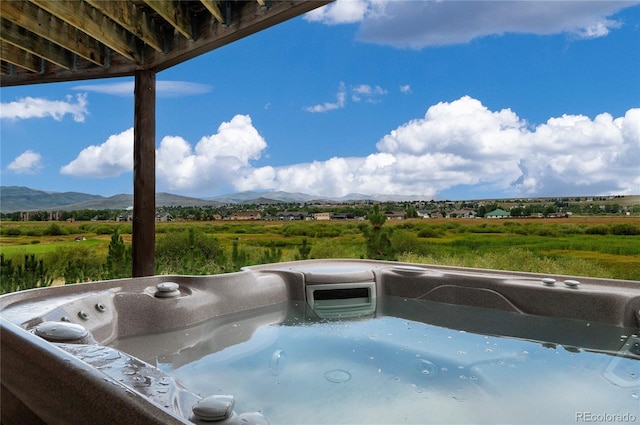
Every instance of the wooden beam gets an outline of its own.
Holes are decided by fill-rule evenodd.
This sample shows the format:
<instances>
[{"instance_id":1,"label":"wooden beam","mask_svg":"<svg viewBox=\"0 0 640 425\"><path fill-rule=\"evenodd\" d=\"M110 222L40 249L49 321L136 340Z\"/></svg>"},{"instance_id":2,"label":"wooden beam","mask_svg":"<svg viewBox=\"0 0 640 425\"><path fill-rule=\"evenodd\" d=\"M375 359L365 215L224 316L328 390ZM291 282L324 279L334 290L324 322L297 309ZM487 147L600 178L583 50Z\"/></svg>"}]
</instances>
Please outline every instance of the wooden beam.
<instances>
[{"instance_id":1,"label":"wooden beam","mask_svg":"<svg viewBox=\"0 0 640 425\"><path fill-rule=\"evenodd\" d=\"M12 65L7 62L3 60L0 60L0 75L3 75L7 76L11 74L11 67Z\"/></svg>"},{"instance_id":2,"label":"wooden beam","mask_svg":"<svg viewBox=\"0 0 640 425\"><path fill-rule=\"evenodd\" d=\"M38 7L26 1L6 1L0 0L0 11L3 18L14 23L32 33L61 46L96 65L103 66L107 63L104 48L98 41L81 32L77 31L74 27L44 11Z\"/></svg>"},{"instance_id":3,"label":"wooden beam","mask_svg":"<svg viewBox=\"0 0 640 425\"><path fill-rule=\"evenodd\" d=\"M274 0L266 3L268 9L263 9L257 1L234 1L233 14L229 26L222 25L213 19L204 19L206 14L202 7L196 27L197 40L188 40L178 33L167 44L167 51L159 52L138 40L137 44L143 51L144 63L134 62L106 47L91 37L25 0L0 0L1 13L3 17L40 36L62 46L76 54L73 70L67 70L44 61L44 70L37 74L17 66L10 67L0 78L0 86L4 87L53 82L76 81L101 78L132 76L139 69L149 69L158 72L248 36L329 3L334 0ZM70 3L70 0L31 0L35 2L49 4ZM182 0L192 6L201 6L201 2ZM97 10L87 3L82 6L87 9ZM103 16L115 26L120 26L105 15ZM137 5L139 0L132 2ZM121 29L132 37L126 30Z\"/></svg>"},{"instance_id":4,"label":"wooden beam","mask_svg":"<svg viewBox=\"0 0 640 425\"><path fill-rule=\"evenodd\" d=\"M161 55L152 51L145 57L145 67L156 70L158 72L198 56L285 21L332 2L334 0L313 0L309 1L273 1L268 9L263 10L256 1L246 2L237 2L230 26L220 25L212 25L207 22L200 25L197 31L199 35L197 39L192 41L181 38L174 39L171 50L165 54Z\"/></svg>"},{"instance_id":5,"label":"wooden beam","mask_svg":"<svg viewBox=\"0 0 640 425\"><path fill-rule=\"evenodd\" d=\"M0 60L28 70L34 73L40 73L42 69L42 59L37 56L2 40L0 40Z\"/></svg>"},{"instance_id":6,"label":"wooden beam","mask_svg":"<svg viewBox=\"0 0 640 425\"><path fill-rule=\"evenodd\" d=\"M220 8L220 4L221 2L217 0L200 0L201 2L205 7L219 23L224 23L224 19Z\"/></svg>"},{"instance_id":7,"label":"wooden beam","mask_svg":"<svg viewBox=\"0 0 640 425\"><path fill-rule=\"evenodd\" d=\"M71 53L59 46L33 34L28 35L17 25L3 18L0 18L0 38L5 41L57 65L65 69L71 69L73 66L73 57Z\"/></svg>"},{"instance_id":8,"label":"wooden beam","mask_svg":"<svg viewBox=\"0 0 640 425\"><path fill-rule=\"evenodd\" d=\"M29 0L33 3L43 9L112 49L127 58L142 65L143 60L136 45L136 39L130 35L121 27L98 10L81 0Z\"/></svg>"},{"instance_id":9,"label":"wooden beam","mask_svg":"<svg viewBox=\"0 0 640 425\"><path fill-rule=\"evenodd\" d=\"M150 70L140 70L135 72L134 101L133 192L132 262L132 276L137 277L155 275L155 129L156 82L155 72Z\"/></svg>"},{"instance_id":10,"label":"wooden beam","mask_svg":"<svg viewBox=\"0 0 640 425\"><path fill-rule=\"evenodd\" d=\"M172 0L143 0L146 4L170 24L180 33L189 40L193 40L195 38L193 32L193 24L192 17L190 14L181 2Z\"/></svg>"},{"instance_id":11,"label":"wooden beam","mask_svg":"<svg viewBox=\"0 0 640 425\"><path fill-rule=\"evenodd\" d=\"M84 0L130 32L158 52L163 52L164 48L164 39L162 34L158 31L157 26L150 15L145 13L139 8L128 1L116 0Z\"/></svg>"}]
</instances>

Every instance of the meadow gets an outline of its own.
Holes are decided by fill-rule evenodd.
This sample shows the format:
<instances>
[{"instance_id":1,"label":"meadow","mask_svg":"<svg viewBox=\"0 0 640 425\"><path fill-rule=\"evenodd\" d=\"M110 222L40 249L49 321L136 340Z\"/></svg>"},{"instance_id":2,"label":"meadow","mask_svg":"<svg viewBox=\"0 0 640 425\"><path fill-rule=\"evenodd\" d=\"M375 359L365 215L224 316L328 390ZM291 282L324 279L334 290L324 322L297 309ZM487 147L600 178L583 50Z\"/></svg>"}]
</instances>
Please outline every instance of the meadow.
<instances>
[{"instance_id":1,"label":"meadow","mask_svg":"<svg viewBox=\"0 0 640 425\"><path fill-rule=\"evenodd\" d=\"M632 216L585 216L553 219L431 219L389 220L384 224L392 249L389 259L408 262L533 272L575 276L587 276L640 281L640 218ZM156 224L156 274L215 274L235 271L245 265L310 258L367 258L365 230L369 221L281 221L277 222L182 221ZM105 264L110 253L113 233L116 228L122 245L130 249L131 224L110 222L15 222L3 221L0 230L0 252L4 260L19 266L29 255L42 260L49 276L57 283L106 279Z\"/></svg>"}]
</instances>

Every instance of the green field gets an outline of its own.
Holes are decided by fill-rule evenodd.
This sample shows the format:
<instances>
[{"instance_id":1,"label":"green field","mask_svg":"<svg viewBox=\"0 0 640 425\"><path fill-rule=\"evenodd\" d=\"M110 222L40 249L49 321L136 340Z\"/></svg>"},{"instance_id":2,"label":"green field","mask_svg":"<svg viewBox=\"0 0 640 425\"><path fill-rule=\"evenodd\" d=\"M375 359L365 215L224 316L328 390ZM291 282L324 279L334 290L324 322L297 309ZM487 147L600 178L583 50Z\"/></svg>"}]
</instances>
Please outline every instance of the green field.
<instances>
[{"instance_id":1,"label":"green field","mask_svg":"<svg viewBox=\"0 0 640 425\"><path fill-rule=\"evenodd\" d=\"M597 217L555 219L490 220L440 219L387 221L383 227L392 230L390 238L396 260L422 263L621 279L640 280L640 217ZM311 247L307 258L366 258L365 238L362 229L368 225L368 221L284 222L189 222L157 223L156 232L157 257L164 258L157 266L157 273L219 273L237 270L239 266L269 261L287 261L299 258L304 240ZM131 242L131 225L105 222L77 223L17 222L1 222L0 253L18 265L26 255L34 254L44 262L53 278L61 280L68 264L89 264L88 270L98 270L106 260L113 229L118 228L126 246ZM187 243L190 231L193 241Z\"/></svg>"}]
</instances>

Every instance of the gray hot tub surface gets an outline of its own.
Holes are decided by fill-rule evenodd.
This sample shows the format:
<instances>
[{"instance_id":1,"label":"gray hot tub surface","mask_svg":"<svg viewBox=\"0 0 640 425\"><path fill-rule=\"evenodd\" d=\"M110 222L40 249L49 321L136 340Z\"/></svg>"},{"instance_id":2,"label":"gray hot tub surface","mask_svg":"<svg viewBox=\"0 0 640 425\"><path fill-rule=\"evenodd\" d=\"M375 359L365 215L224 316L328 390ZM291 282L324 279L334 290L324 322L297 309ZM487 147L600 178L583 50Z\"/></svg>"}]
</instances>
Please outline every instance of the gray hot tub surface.
<instances>
[{"instance_id":1,"label":"gray hot tub surface","mask_svg":"<svg viewBox=\"0 0 640 425\"><path fill-rule=\"evenodd\" d=\"M339 306L357 301L361 314L385 314L375 299L390 296L433 301L442 310L425 318L422 311L406 311L407 318L453 329L551 342L566 346L614 353L620 349L620 340L586 338L567 329L538 329L527 327L526 316L561 317L636 329L640 326L640 282L492 271L361 260L312 260L250 267L238 273L212 276L161 276L98 282L20 292L1 297L2 423L117 423L187 423L192 407L201 397L183 388L161 370L128 354L106 346L117 339L175 331L218 317L233 320L234 314L288 301L308 301L309 294L316 293L315 307L327 307L322 314L346 314L335 308L336 302L323 300L325 292L338 298ZM476 306L515 313L509 324L494 320L487 314L483 320L470 323L464 317L447 314L449 304ZM73 342L57 338L48 343L36 330L49 322L70 323L83 326L89 334ZM249 338L225 330L225 323L220 323L220 338L235 339ZM275 312L264 320L277 322L283 319Z\"/></svg>"}]
</instances>

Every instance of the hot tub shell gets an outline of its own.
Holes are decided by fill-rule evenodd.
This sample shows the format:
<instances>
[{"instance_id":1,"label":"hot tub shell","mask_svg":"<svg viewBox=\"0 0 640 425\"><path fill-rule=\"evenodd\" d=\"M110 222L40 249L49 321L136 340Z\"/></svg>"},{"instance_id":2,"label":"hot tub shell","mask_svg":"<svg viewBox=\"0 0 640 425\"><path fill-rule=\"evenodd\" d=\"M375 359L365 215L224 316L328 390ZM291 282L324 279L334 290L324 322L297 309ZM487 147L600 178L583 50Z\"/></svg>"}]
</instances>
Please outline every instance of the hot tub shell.
<instances>
[{"instance_id":1,"label":"hot tub shell","mask_svg":"<svg viewBox=\"0 0 640 425\"><path fill-rule=\"evenodd\" d=\"M478 306L526 315L584 320L629 328L640 328L640 282L498 271L362 260L311 260L249 267L238 273L209 276L158 276L97 282L39 289L0 296L2 424L32 424L104 423L189 424L192 406L202 398L184 389L162 371L127 354L106 346L116 339L181 329L213 318L293 300L308 302L313 289L357 289L360 314L376 314L376 297L392 296L439 302L443 307L442 314L432 318L443 326L470 331L507 335L514 332L514 324L504 325L498 322L468 323L465 318L446 314L446 306L450 304ZM93 341L47 341L36 334L37 327L50 322L82 324ZM593 341L567 332L547 330L545 336L560 344L614 352L620 349L618 341ZM535 329L517 328L517 337L535 340L541 337ZM361 288L371 295L368 302Z\"/></svg>"}]
</instances>

